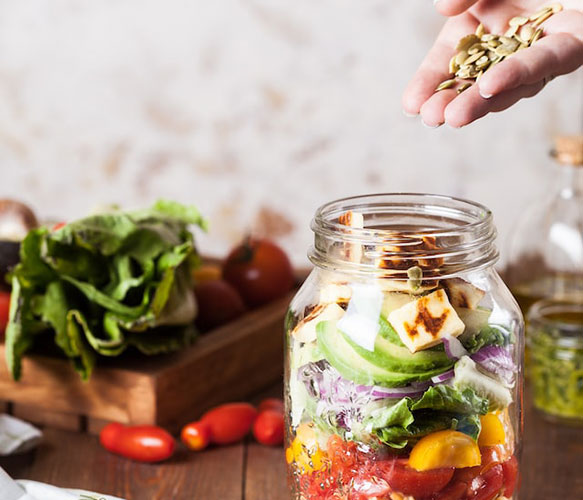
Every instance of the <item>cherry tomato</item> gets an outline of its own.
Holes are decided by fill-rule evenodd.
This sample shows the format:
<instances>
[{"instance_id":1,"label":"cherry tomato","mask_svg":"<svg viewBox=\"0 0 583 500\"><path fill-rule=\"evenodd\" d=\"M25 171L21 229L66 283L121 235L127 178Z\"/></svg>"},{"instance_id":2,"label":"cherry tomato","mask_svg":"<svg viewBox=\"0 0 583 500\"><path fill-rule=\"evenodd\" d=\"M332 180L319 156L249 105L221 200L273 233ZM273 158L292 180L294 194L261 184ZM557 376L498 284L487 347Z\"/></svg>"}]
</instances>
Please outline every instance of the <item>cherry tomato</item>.
<instances>
[{"instance_id":1,"label":"cherry tomato","mask_svg":"<svg viewBox=\"0 0 583 500\"><path fill-rule=\"evenodd\" d=\"M432 497L435 500L465 500L467 491L467 484L458 481L454 481L449 484L440 492L436 496Z\"/></svg>"},{"instance_id":2,"label":"cherry tomato","mask_svg":"<svg viewBox=\"0 0 583 500\"><path fill-rule=\"evenodd\" d=\"M260 412L253 426L253 433L256 440L260 443L269 446L278 446L283 443L284 431L284 414L276 410L268 410L270 409Z\"/></svg>"},{"instance_id":3,"label":"cherry tomato","mask_svg":"<svg viewBox=\"0 0 583 500\"><path fill-rule=\"evenodd\" d=\"M513 494L516 488L518 481L518 459L513 455L510 459L502 463L505 487L504 492L504 497L510 498Z\"/></svg>"},{"instance_id":4,"label":"cherry tomato","mask_svg":"<svg viewBox=\"0 0 583 500\"><path fill-rule=\"evenodd\" d=\"M58 222L52 227L52 231L55 232L66 226L68 224L65 222Z\"/></svg>"},{"instance_id":5,"label":"cherry tomato","mask_svg":"<svg viewBox=\"0 0 583 500\"><path fill-rule=\"evenodd\" d=\"M449 483L453 476L454 472L454 468L446 468L436 469L420 472L408 466L406 459L393 459L380 462L378 462L381 472L381 477L386 480L395 491L416 497L426 497L438 492L444 488Z\"/></svg>"},{"instance_id":6,"label":"cherry tomato","mask_svg":"<svg viewBox=\"0 0 583 500\"><path fill-rule=\"evenodd\" d=\"M468 500L493 500L498 497L502 489L504 482L503 469L501 463L494 463L489 467L482 471L482 473L471 482L469 489Z\"/></svg>"},{"instance_id":7,"label":"cherry tomato","mask_svg":"<svg viewBox=\"0 0 583 500\"><path fill-rule=\"evenodd\" d=\"M235 443L243 439L250 431L257 416L257 410L251 405L247 403L230 403L219 406L203 415L201 421L209 426L211 431L211 442L219 445Z\"/></svg>"},{"instance_id":8,"label":"cherry tomato","mask_svg":"<svg viewBox=\"0 0 583 500\"><path fill-rule=\"evenodd\" d=\"M283 296L291 289L294 283L294 276L291 264L287 256L282 249L269 240L248 238L244 243L233 249L225 261L223 269L223 277L238 290L246 304L250 307L256 307Z\"/></svg>"},{"instance_id":9,"label":"cherry tomato","mask_svg":"<svg viewBox=\"0 0 583 500\"><path fill-rule=\"evenodd\" d=\"M258 407L258 411L260 412L267 410L274 410L283 414L284 412L284 404L282 399L276 398L268 398L261 401Z\"/></svg>"},{"instance_id":10,"label":"cherry tomato","mask_svg":"<svg viewBox=\"0 0 583 500\"><path fill-rule=\"evenodd\" d=\"M193 422L183 427L181 434L181 439L188 448L195 451L201 451L206 448L207 448L211 441L211 428L207 423L201 422Z\"/></svg>"},{"instance_id":11,"label":"cherry tomato","mask_svg":"<svg viewBox=\"0 0 583 500\"><path fill-rule=\"evenodd\" d=\"M239 294L230 284L223 280L204 281L195 286L194 290L198 305L198 315L195 321L196 325L203 331L207 331L224 324L238 317L244 313L246 308Z\"/></svg>"},{"instance_id":12,"label":"cherry tomato","mask_svg":"<svg viewBox=\"0 0 583 500\"><path fill-rule=\"evenodd\" d=\"M4 333L9 319L10 297L10 293L8 292L0 291L0 335Z\"/></svg>"},{"instance_id":13,"label":"cherry tomato","mask_svg":"<svg viewBox=\"0 0 583 500\"><path fill-rule=\"evenodd\" d=\"M104 427L100 434L100 441L103 447L111 452L136 461L145 462L159 462L168 459L173 455L175 448L175 442L172 436L168 432L161 428L156 426L127 426L117 423L111 423Z\"/></svg>"}]
</instances>

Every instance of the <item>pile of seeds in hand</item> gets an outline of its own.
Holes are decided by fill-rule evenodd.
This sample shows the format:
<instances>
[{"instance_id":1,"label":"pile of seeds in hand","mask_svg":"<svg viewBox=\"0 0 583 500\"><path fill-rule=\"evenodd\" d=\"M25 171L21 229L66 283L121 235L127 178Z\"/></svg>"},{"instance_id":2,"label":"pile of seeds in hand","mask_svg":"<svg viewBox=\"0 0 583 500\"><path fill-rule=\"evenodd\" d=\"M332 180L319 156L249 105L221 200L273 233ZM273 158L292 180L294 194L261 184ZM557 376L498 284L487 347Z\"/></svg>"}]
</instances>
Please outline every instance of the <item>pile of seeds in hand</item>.
<instances>
[{"instance_id":1,"label":"pile of seeds in hand","mask_svg":"<svg viewBox=\"0 0 583 500\"><path fill-rule=\"evenodd\" d=\"M459 83L457 90L458 94L472 86L472 82L478 80L483 73L506 58L511 56L519 51L532 45L542 36L543 31L540 25L554 14L560 12L563 8L561 4L557 3L543 8L529 17L523 16L514 17L509 22L509 28L504 35L486 33L483 24L479 25L475 33L463 37L456 46L456 53L451 59L449 65L449 72L455 77L443 81L435 90L439 91L450 88Z\"/></svg>"}]
</instances>

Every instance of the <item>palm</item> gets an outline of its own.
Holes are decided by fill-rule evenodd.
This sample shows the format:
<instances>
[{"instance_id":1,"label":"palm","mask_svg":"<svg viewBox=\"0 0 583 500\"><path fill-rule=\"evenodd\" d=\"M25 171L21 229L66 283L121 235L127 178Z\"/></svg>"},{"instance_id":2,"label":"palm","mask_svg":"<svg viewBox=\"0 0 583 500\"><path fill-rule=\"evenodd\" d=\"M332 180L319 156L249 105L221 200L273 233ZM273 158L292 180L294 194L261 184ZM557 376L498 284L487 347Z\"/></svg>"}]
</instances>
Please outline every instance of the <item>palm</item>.
<instances>
[{"instance_id":1,"label":"palm","mask_svg":"<svg viewBox=\"0 0 583 500\"><path fill-rule=\"evenodd\" d=\"M529 49L522 51L486 72L478 84L459 95L452 88L435 94L435 89L440 82L448 78L448 63L460 38L472 32L481 22L489 33L505 33L509 19L517 15L532 14L548 4L537 0L440 0L437 5L439 11L447 15L462 13L448 19L435 43L407 88L403 97L404 110L411 114L421 114L424 123L432 127L447 123L455 127L461 127L489 113L504 110L521 99L537 94L552 77L573 71L583 64L583 0L567 0L561 3L565 9L543 23L545 36ZM471 7L464 11L464 7L473 3Z\"/></svg>"}]
</instances>

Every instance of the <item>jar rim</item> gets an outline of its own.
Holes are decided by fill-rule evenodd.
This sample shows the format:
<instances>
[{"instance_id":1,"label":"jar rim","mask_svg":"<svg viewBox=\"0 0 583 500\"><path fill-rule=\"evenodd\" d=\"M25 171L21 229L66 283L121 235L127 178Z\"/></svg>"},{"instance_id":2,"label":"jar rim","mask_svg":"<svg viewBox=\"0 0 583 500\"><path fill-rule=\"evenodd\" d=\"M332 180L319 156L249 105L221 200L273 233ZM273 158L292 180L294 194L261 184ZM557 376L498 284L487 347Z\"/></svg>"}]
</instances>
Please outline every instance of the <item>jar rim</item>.
<instances>
[{"instance_id":1,"label":"jar rim","mask_svg":"<svg viewBox=\"0 0 583 500\"><path fill-rule=\"evenodd\" d=\"M496 235L492 212L482 204L464 199L451 196L421 193L397 193L364 194L328 202L318 208L310 225L317 239L309 254L310 260L319 267L341 267L354 272L372 272L386 274L386 268L380 269L370 262L389 261L395 258L409 260L421 259L435 263L434 277L454 276L466 271L475 270L493 265L499 257L494 242ZM329 249L339 244L346 246L359 245L368 257L356 263L337 255L331 257ZM349 212L362 214L363 226L354 227L343 224L340 217ZM432 245L419 245L427 237L439 243ZM392 276L396 279L407 279L401 270ZM329 259L337 259L332 264Z\"/></svg>"},{"instance_id":2,"label":"jar rim","mask_svg":"<svg viewBox=\"0 0 583 500\"><path fill-rule=\"evenodd\" d=\"M327 220L326 216L337 214L358 208L363 208L370 204L370 200L383 198L387 200L391 198L404 201L408 198L418 198L437 201L455 203L459 204L458 214L471 215L470 209L476 211L474 221L447 229L438 230L432 229L400 230L399 234L411 236L446 236L458 233L461 229L466 230L478 229L493 223L493 215L490 209L479 203L459 197L427 193L401 192L391 192L387 193L376 193L342 198L321 205L316 211L311 227L318 226L324 229L343 231L346 227L338 221L337 216L332 220ZM380 237L389 241L395 232L391 231L351 228L351 233L358 236L360 240L370 237L377 239ZM456 213L454 208L448 209L442 205L435 204L431 205L426 204L422 207L432 207L450 215ZM462 208L464 205L467 209L465 212ZM338 210L341 204L343 209Z\"/></svg>"},{"instance_id":3,"label":"jar rim","mask_svg":"<svg viewBox=\"0 0 583 500\"><path fill-rule=\"evenodd\" d=\"M549 316L556 314L567 313L575 313L583 315L583 302L573 300L569 300L550 298L537 301L533 304L529 310L528 317L529 321L535 321L543 325L556 328L559 327L563 331L578 333L583 329L583 321L579 324L555 319ZM581 341L583 344L583 336L581 336Z\"/></svg>"}]
</instances>

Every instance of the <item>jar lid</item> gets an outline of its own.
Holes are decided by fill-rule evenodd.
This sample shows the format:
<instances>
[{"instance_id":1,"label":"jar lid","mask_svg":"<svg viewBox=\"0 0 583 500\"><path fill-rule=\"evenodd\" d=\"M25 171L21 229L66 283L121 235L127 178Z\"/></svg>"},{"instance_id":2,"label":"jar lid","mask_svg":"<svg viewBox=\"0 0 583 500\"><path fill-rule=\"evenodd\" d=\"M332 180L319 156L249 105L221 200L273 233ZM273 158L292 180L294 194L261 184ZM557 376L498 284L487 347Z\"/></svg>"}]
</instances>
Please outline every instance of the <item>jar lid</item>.
<instances>
[{"instance_id":1,"label":"jar lid","mask_svg":"<svg viewBox=\"0 0 583 500\"><path fill-rule=\"evenodd\" d=\"M554 147L551 154L559 163L574 166L583 166L583 135L573 135L569 136L556 136Z\"/></svg>"},{"instance_id":2,"label":"jar lid","mask_svg":"<svg viewBox=\"0 0 583 500\"><path fill-rule=\"evenodd\" d=\"M566 348L583 349L583 302L554 299L542 299L534 304L533 304L528 314L528 320L530 325L533 330L544 330L546 334L552 337L556 346Z\"/></svg>"}]
</instances>

